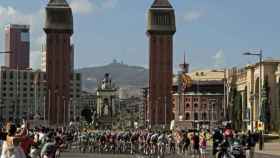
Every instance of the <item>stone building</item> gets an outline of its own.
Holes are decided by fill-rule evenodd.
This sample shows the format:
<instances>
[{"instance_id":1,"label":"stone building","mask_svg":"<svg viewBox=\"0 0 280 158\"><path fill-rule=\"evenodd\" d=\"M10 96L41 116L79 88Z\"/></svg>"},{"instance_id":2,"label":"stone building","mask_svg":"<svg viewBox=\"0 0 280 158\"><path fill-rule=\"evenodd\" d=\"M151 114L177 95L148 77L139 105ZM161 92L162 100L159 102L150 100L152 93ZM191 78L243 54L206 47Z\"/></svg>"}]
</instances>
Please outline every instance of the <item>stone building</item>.
<instances>
[{"instance_id":1,"label":"stone building","mask_svg":"<svg viewBox=\"0 0 280 158\"><path fill-rule=\"evenodd\" d=\"M220 126L225 119L224 110L225 105L224 102L225 95L224 90L225 90L224 85L225 70L202 70L200 71L194 71L190 73L183 73L191 78L191 83L185 87L182 86L178 83L182 74L178 75L178 81L173 88L174 92L173 97L173 111L175 118L175 123L176 127L189 129L194 128L205 128L209 129ZM181 90L179 89L181 86Z\"/></svg>"},{"instance_id":2,"label":"stone building","mask_svg":"<svg viewBox=\"0 0 280 158\"><path fill-rule=\"evenodd\" d=\"M144 126L144 114L145 110L144 109L145 105L144 104L144 100L140 97L129 97L131 98L121 99L120 100L120 114L119 112L120 126L123 127L128 127L133 128L135 127L134 123L137 123L137 127L141 127Z\"/></svg>"},{"instance_id":3,"label":"stone building","mask_svg":"<svg viewBox=\"0 0 280 158\"><path fill-rule=\"evenodd\" d=\"M242 116L243 123L242 125L244 130L249 129L254 130L258 128L260 121L261 106L259 103L259 88L260 72L260 68L262 68L261 80L263 85L265 79L268 83L269 90L268 95L268 99L269 105L268 105L270 120L266 126L271 130L279 130L280 115L279 86L279 80L280 60L274 60L270 59L263 61L260 67L260 63L258 63L247 65L241 68L233 68L227 71L227 75L229 87L231 91L235 88L237 92L241 95L242 100L241 102L242 108L240 109ZM230 104L229 108L233 108L234 105Z\"/></svg>"},{"instance_id":4,"label":"stone building","mask_svg":"<svg viewBox=\"0 0 280 158\"><path fill-rule=\"evenodd\" d=\"M79 103L77 107L74 115L76 116L76 120L79 120L83 110L86 109L93 111L94 115L93 117L95 117L97 108L97 97L96 93L93 93L82 91L80 99L78 103Z\"/></svg>"}]
</instances>

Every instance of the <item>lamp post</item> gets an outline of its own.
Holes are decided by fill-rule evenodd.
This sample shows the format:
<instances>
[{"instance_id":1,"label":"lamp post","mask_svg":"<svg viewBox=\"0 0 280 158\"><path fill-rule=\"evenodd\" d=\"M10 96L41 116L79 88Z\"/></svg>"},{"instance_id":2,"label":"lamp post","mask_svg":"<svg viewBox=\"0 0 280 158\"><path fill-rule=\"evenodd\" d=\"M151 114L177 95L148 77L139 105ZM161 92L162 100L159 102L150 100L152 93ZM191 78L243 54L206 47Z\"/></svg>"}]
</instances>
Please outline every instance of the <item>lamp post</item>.
<instances>
[{"instance_id":1,"label":"lamp post","mask_svg":"<svg viewBox=\"0 0 280 158\"><path fill-rule=\"evenodd\" d=\"M263 53L262 49L253 49L253 50L246 52L243 53L243 55L254 56L258 56L259 58L259 74L260 72L259 77L260 75L259 80L259 104L257 110L258 108L257 112L258 112L257 116L258 120L260 120L261 112L261 97L262 93L261 95L262 83L262 65Z\"/></svg>"},{"instance_id":2,"label":"lamp post","mask_svg":"<svg viewBox=\"0 0 280 158\"><path fill-rule=\"evenodd\" d=\"M66 106L65 108L66 104L65 101L66 103L66 97L64 96L62 96L63 102L63 125L65 128L66 124Z\"/></svg>"}]
</instances>

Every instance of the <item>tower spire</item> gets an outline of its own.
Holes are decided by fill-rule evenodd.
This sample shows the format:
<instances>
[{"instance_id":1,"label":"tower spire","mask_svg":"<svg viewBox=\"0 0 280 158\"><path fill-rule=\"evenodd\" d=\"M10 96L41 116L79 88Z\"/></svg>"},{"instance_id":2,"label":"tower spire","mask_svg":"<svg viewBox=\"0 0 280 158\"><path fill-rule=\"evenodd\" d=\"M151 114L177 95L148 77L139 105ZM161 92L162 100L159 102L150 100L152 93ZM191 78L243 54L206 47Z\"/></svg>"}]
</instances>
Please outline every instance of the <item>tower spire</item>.
<instances>
[{"instance_id":1,"label":"tower spire","mask_svg":"<svg viewBox=\"0 0 280 158\"><path fill-rule=\"evenodd\" d=\"M184 73L188 73L189 71L189 64L187 62L186 51L184 51L184 60L183 64L181 64L179 65L181 69L182 72Z\"/></svg>"}]
</instances>

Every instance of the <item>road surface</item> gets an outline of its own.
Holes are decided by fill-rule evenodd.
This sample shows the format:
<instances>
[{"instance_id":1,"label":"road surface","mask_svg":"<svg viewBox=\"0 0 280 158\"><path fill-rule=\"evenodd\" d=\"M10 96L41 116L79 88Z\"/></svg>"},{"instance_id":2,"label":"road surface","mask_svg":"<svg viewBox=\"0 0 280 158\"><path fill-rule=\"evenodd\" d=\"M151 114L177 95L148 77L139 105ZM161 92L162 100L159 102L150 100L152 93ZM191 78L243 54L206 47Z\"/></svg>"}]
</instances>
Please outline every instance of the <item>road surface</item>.
<instances>
[{"instance_id":1,"label":"road surface","mask_svg":"<svg viewBox=\"0 0 280 158\"><path fill-rule=\"evenodd\" d=\"M148 157L140 155L120 155L104 154L100 154L84 153L86 154L80 153L63 153L62 156L62 158L148 158ZM256 152L255 158L280 158L279 156L267 155L261 154L257 154ZM185 158L182 156L177 156L172 155L165 157L166 158ZM212 158L212 156L207 157L210 158ZM188 157L190 156L186 156L184 157ZM196 157L198 158L198 156Z\"/></svg>"}]
</instances>

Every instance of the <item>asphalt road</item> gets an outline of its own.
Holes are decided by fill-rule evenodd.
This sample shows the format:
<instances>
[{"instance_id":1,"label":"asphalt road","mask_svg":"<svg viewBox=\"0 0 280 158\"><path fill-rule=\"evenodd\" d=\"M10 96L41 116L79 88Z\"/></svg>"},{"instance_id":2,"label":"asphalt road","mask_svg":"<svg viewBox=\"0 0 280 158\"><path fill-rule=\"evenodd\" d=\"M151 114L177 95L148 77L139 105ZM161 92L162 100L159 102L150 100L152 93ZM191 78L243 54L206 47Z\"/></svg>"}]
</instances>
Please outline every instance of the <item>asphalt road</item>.
<instances>
[{"instance_id":1,"label":"asphalt road","mask_svg":"<svg viewBox=\"0 0 280 158\"><path fill-rule=\"evenodd\" d=\"M98 154L84 153L86 154L80 153L63 153L62 156L62 158L148 158L148 157L140 155L120 155L104 154ZM255 157L256 158L280 158L280 156L276 156L260 154L256 154ZM172 155L165 157L166 158L184 158L183 156L179 156ZM212 158L210 155L208 158ZM191 158L196 158L192 156ZM186 156L184 157L188 157L190 156ZM198 156L196 157L198 158Z\"/></svg>"}]
</instances>

